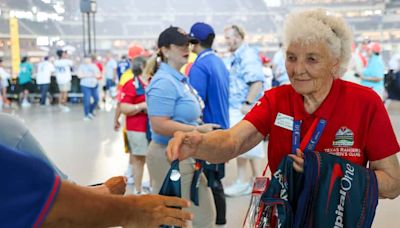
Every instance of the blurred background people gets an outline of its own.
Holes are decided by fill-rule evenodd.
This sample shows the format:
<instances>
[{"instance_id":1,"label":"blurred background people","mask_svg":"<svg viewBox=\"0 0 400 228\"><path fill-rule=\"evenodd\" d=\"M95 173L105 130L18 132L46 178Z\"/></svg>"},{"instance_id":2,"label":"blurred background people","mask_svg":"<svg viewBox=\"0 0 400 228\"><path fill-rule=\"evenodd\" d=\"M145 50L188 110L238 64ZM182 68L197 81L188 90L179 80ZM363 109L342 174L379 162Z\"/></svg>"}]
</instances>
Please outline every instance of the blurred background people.
<instances>
[{"instance_id":1,"label":"blurred background people","mask_svg":"<svg viewBox=\"0 0 400 228\"><path fill-rule=\"evenodd\" d=\"M10 73L8 73L5 69L3 65L3 60L4 59L0 58L0 110L4 107L2 106L9 107L11 103L8 99L7 96L7 89L9 85L8 79L9 81L10 77Z\"/></svg>"},{"instance_id":2,"label":"blurred background people","mask_svg":"<svg viewBox=\"0 0 400 228\"><path fill-rule=\"evenodd\" d=\"M383 101L385 99L384 82L385 65L380 55L381 51L381 44L374 42L369 44L368 61L367 65L363 71L361 78L361 85L371 88L380 96Z\"/></svg>"},{"instance_id":3,"label":"blurred background people","mask_svg":"<svg viewBox=\"0 0 400 228\"><path fill-rule=\"evenodd\" d=\"M41 62L39 62L37 66L36 83L38 85L40 92L40 105L45 105L46 103L47 94L51 80L51 75L55 72L55 68L53 64L49 61L49 57L45 56Z\"/></svg>"},{"instance_id":4,"label":"blurred background people","mask_svg":"<svg viewBox=\"0 0 400 228\"><path fill-rule=\"evenodd\" d=\"M68 99L68 93L71 89L72 72L73 62L72 60L68 59L68 55L67 51L63 50L57 50L56 54L57 54L58 58L60 58L54 61L55 71L56 78L59 90L59 98L58 102L60 109L64 112L69 112L70 108L66 106Z\"/></svg>"},{"instance_id":5,"label":"blurred background people","mask_svg":"<svg viewBox=\"0 0 400 228\"><path fill-rule=\"evenodd\" d=\"M77 73L80 80L80 84L83 95L84 120L84 121L88 121L94 119L94 111L97 106L99 100L98 85L98 80L101 76L97 66L93 64L91 56L85 55L82 63L79 67Z\"/></svg>"},{"instance_id":6,"label":"blurred background people","mask_svg":"<svg viewBox=\"0 0 400 228\"><path fill-rule=\"evenodd\" d=\"M232 25L225 28L224 32L226 44L228 45L229 51L233 54L229 64L230 69L229 111L230 127L232 127L241 120L253 106L258 99L262 94L263 90L264 76L261 63L257 52L245 42L245 33L244 29L236 25ZM232 185L225 188L225 194L229 196L234 196L249 195L252 190L252 180L259 175L261 167L260 160L265 154L262 142L255 147L237 158L237 175L236 179ZM252 173L252 177L249 181L246 174L247 162L250 162Z\"/></svg>"},{"instance_id":7,"label":"blurred background people","mask_svg":"<svg viewBox=\"0 0 400 228\"><path fill-rule=\"evenodd\" d=\"M20 89L20 94L19 94L22 108L23 107L30 107L31 105L29 101L29 93L33 91L32 75L33 73L33 65L29 62L29 58L27 56L23 56L25 57L22 57L20 65L19 64L18 82Z\"/></svg>"}]
</instances>

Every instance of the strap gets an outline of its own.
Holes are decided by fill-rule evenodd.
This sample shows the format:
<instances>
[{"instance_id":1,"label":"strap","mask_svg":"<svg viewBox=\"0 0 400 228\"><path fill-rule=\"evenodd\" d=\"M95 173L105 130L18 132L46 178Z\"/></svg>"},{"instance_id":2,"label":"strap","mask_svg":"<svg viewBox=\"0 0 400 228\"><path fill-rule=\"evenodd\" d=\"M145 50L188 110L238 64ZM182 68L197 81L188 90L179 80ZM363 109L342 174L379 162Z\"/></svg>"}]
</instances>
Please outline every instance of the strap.
<instances>
[{"instance_id":1,"label":"strap","mask_svg":"<svg viewBox=\"0 0 400 228\"><path fill-rule=\"evenodd\" d=\"M303 139L300 144L301 121L297 120L295 120L293 124L292 143L292 153L296 154L296 149L300 148L303 152L313 152L322 134L327 122L326 120L318 118L316 118L311 125Z\"/></svg>"},{"instance_id":2,"label":"strap","mask_svg":"<svg viewBox=\"0 0 400 228\"><path fill-rule=\"evenodd\" d=\"M195 170L193 176L192 183L191 181L190 197L192 202L197 206L199 206L199 195L198 191L200 179L201 172L202 173L205 162L205 161L197 159L196 158L195 166Z\"/></svg>"}]
</instances>

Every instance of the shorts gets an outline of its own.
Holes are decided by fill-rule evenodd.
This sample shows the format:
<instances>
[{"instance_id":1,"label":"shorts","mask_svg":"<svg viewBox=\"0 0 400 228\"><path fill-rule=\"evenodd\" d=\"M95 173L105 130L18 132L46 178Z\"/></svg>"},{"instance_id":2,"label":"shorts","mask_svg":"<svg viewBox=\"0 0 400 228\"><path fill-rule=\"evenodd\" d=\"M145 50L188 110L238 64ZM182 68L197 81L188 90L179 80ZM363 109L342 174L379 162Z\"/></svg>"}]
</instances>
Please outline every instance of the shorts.
<instances>
[{"instance_id":1,"label":"shorts","mask_svg":"<svg viewBox=\"0 0 400 228\"><path fill-rule=\"evenodd\" d=\"M5 88L7 88L9 85L8 79L6 78L2 78L0 81L0 89Z\"/></svg>"},{"instance_id":2,"label":"shorts","mask_svg":"<svg viewBox=\"0 0 400 228\"><path fill-rule=\"evenodd\" d=\"M148 142L146 137L146 133L144 132L131 131L127 131L127 135L130 149L131 149L131 154L133 155L142 156L146 156L147 154L148 146Z\"/></svg>"},{"instance_id":3,"label":"shorts","mask_svg":"<svg viewBox=\"0 0 400 228\"><path fill-rule=\"evenodd\" d=\"M106 85L105 86L106 90L110 90L109 89L116 86L115 82L111 79L106 79Z\"/></svg>"},{"instance_id":4,"label":"shorts","mask_svg":"<svg viewBox=\"0 0 400 228\"><path fill-rule=\"evenodd\" d=\"M251 149L247 152L239 156L239 157L248 159L252 159L263 158L265 155L264 144L263 146L264 141L261 141L260 143ZM234 109L230 108L229 110L230 120L230 127L232 127L243 119L245 115L242 114L240 110L241 109Z\"/></svg>"},{"instance_id":5,"label":"shorts","mask_svg":"<svg viewBox=\"0 0 400 228\"><path fill-rule=\"evenodd\" d=\"M28 83L20 84L19 83L20 92L24 92L26 90L30 92L31 94L34 90L33 86L34 86L32 82L26 82Z\"/></svg>"},{"instance_id":6,"label":"shorts","mask_svg":"<svg viewBox=\"0 0 400 228\"><path fill-rule=\"evenodd\" d=\"M67 83L59 84L58 83L59 91L62 92L69 92L71 89L71 82L65 82Z\"/></svg>"}]
</instances>

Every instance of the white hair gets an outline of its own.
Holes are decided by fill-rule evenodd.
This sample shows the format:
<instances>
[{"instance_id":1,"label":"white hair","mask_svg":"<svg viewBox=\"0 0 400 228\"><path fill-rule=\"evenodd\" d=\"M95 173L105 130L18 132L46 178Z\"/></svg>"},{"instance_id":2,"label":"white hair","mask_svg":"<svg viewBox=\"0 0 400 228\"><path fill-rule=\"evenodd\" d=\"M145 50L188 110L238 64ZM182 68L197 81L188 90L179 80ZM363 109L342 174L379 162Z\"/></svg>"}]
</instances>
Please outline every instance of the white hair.
<instances>
[{"instance_id":1,"label":"white hair","mask_svg":"<svg viewBox=\"0 0 400 228\"><path fill-rule=\"evenodd\" d=\"M351 46L353 42L351 29L343 19L329 14L326 10L320 9L313 9L289 14L284 24L283 41L285 51L292 42L299 42L307 45L317 41L325 41L330 49L332 55L339 60L339 68L337 72L337 76L341 77L345 72L351 56Z\"/></svg>"}]
</instances>

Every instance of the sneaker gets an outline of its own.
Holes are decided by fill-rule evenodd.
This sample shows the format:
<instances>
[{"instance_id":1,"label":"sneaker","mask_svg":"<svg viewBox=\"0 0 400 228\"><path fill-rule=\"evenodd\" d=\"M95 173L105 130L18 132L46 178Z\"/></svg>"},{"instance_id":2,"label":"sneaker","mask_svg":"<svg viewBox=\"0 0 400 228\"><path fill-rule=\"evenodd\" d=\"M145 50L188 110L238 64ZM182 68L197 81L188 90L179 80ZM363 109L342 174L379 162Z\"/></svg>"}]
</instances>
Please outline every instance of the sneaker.
<instances>
[{"instance_id":1,"label":"sneaker","mask_svg":"<svg viewBox=\"0 0 400 228\"><path fill-rule=\"evenodd\" d=\"M21 107L27 108L25 107L29 107L32 105L26 100L25 100L21 103Z\"/></svg>"},{"instance_id":2,"label":"sneaker","mask_svg":"<svg viewBox=\"0 0 400 228\"><path fill-rule=\"evenodd\" d=\"M85 116L83 120L86 122L91 121L91 118L87 116Z\"/></svg>"},{"instance_id":3,"label":"sneaker","mask_svg":"<svg viewBox=\"0 0 400 228\"><path fill-rule=\"evenodd\" d=\"M90 119L94 119L94 115L92 114L88 114L88 116Z\"/></svg>"},{"instance_id":4,"label":"sneaker","mask_svg":"<svg viewBox=\"0 0 400 228\"><path fill-rule=\"evenodd\" d=\"M70 112L70 108L64 105L59 105L59 107L62 111L63 112Z\"/></svg>"},{"instance_id":5,"label":"sneaker","mask_svg":"<svg viewBox=\"0 0 400 228\"><path fill-rule=\"evenodd\" d=\"M234 197L247 195L251 194L252 190L252 186L248 183L244 183L239 181L235 181L235 183L228 187L224 190L225 195L229 197Z\"/></svg>"}]
</instances>

